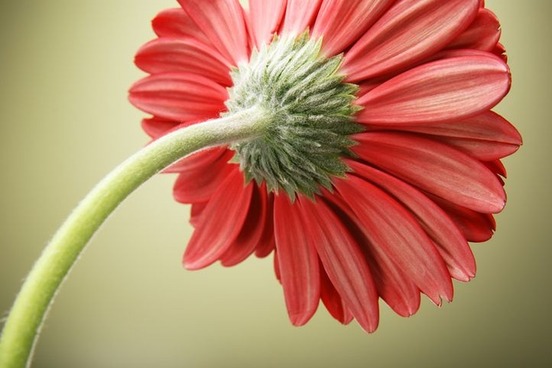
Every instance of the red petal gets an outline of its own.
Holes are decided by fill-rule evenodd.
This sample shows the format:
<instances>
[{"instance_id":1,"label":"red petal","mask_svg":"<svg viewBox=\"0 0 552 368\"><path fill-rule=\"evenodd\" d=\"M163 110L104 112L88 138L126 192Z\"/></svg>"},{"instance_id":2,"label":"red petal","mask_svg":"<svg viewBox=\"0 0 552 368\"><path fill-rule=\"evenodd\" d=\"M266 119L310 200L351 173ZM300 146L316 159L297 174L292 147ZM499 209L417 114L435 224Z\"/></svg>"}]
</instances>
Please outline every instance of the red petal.
<instances>
[{"instance_id":1,"label":"red petal","mask_svg":"<svg viewBox=\"0 0 552 368\"><path fill-rule=\"evenodd\" d=\"M192 39L158 38L142 46L137 53L135 59L135 64L144 71L152 74L170 72L181 72L197 74L212 79L218 83L226 86L230 86L232 82L229 74L231 65L226 62L215 49L202 43Z\"/></svg>"},{"instance_id":2,"label":"red petal","mask_svg":"<svg viewBox=\"0 0 552 368\"><path fill-rule=\"evenodd\" d=\"M185 11L181 8L174 8L172 9L167 9L162 11L153 19L152 24L155 33L160 37L168 37L184 39L193 39L207 45L212 45L207 37L198 27Z\"/></svg>"},{"instance_id":3,"label":"red petal","mask_svg":"<svg viewBox=\"0 0 552 368\"><path fill-rule=\"evenodd\" d=\"M315 203L307 199L300 202L299 204L303 218L307 219L304 230L308 233L309 242L315 246L326 273L348 309L362 328L369 332L375 331L379 322L378 293L364 255L358 245L338 217L324 202L320 201Z\"/></svg>"},{"instance_id":4,"label":"red petal","mask_svg":"<svg viewBox=\"0 0 552 368\"><path fill-rule=\"evenodd\" d=\"M336 206L334 210L345 223L348 229L362 247L369 268L377 288L379 296L399 315L405 317L411 316L417 311L420 306L420 291L404 271L386 252L385 249L374 244L369 240L370 234L370 229L366 228L348 204L339 196L326 192L324 198ZM347 190L345 187L341 190Z\"/></svg>"},{"instance_id":5,"label":"red petal","mask_svg":"<svg viewBox=\"0 0 552 368\"><path fill-rule=\"evenodd\" d=\"M410 126L405 126L401 125L399 129L407 131L434 135L439 140L465 152L474 157L484 161L498 159L514 153L522 143L521 136L514 126L502 117L494 112L489 111L464 120L450 122L429 124L418 124Z\"/></svg>"},{"instance_id":6,"label":"red petal","mask_svg":"<svg viewBox=\"0 0 552 368\"><path fill-rule=\"evenodd\" d=\"M321 279L321 299L327 309L334 318L339 321L343 324L349 324L352 320L354 318L348 309L344 304L342 299L337 291L329 279L325 271L323 269L320 273Z\"/></svg>"},{"instance_id":7,"label":"red petal","mask_svg":"<svg viewBox=\"0 0 552 368\"><path fill-rule=\"evenodd\" d=\"M396 0L361 0L357 1L327 1L323 2L314 25L312 33L313 37L318 38L323 38L323 49L327 55L332 56L341 53L359 38L371 26L377 21L380 17L392 4Z\"/></svg>"},{"instance_id":8,"label":"red petal","mask_svg":"<svg viewBox=\"0 0 552 368\"><path fill-rule=\"evenodd\" d=\"M371 245L387 256L388 260L396 264L405 274L414 283L436 304L441 304L441 298L451 301L453 292L451 280L445 264L434 245L411 214L394 199L381 190L364 180L353 176L349 176L345 179L336 180L335 185L339 193L350 207L356 216L355 220L362 228Z\"/></svg>"},{"instance_id":9,"label":"red petal","mask_svg":"<svg viewBox=\"0 0 552 368\"><path fill-rule=\"evenodd\" d=\"M288 0L284 19L282 27L282 32L287 32L297 34L304 32L308 28L312 27L315 18L319 10L322 0Z\"/></svg>"},{"instance_id":10,"label":"red petal","mask_svg":"<svg viewBox=\"0 0 552 368\"><path fill-rule=\"evenodd\" d=\"M500 212L503 208L505 203L505 195L503 187L494 174L478 161L457 150L436 141L405 133L372 132L356 135L355 140L360 143L352 149L363 159L401 179L423 190L462 206L481 212L492 213Z\"/></svg>"},{"instance_id":11,"label":"red petal","mask_svg":"<svg viewBox=\"0 0 552 368\"><path fill-rule=\"evenodd\" d=\"M481 8L474 22L456 39L447 48L468 49L474 49L492 52L496 46L499 40L501 34L499 21L495 15L487 9Z\"/></svg>"},{"instance_id":12,"label":"red petal","mask_svg":"<svg viewBox=\"0 0 552 368\"><path fill-rule=\"evenodd\" d=\"M275 250L274 254L273 263L275 275L276 279L280 282L281 285L281 276L279 263L278 258L277 250Z\"/></svg>"},{"instance_id":13,"label":"red petal","mask_svg":"<svg viewBox=\"0 0 552 368\"><path fill-rule=\"evenodd\" d=\"M354 172L383 189L392 196L415 216L421 226L438 247L439 252L446 263L451 276L462 281L467 281L475 276L475 259L467 242L455 224L441 208L426 196L411 186L397 179L378 170L348 159L347 164Z\"/></svg>"},{"instance_id":14,"label":"red petal","mask_svg":"<svg viewBox=\"0 0 552 368\"><path fill-rule=\"evenodd\" d=\"M230 173L234 171L238 171L237 165L227 163L231 156L231 152L228 151L221 155L218 151L207 151L205 152L199 152L190 156L179 162L179 175L173 187L173 193L175 200L181 203L191 203L207 201L213 196L215 192ZM190 166L197 163L197 167L188 169L184 169L185 166Z\"/></svg>"},{"instance_id":15,"label":"red petal","mask_svg":"<svg viewBox=\"0 0 552 368\"><path fill-rule=\"evenodd\" d=\"M190 218L189 222L194 228L198 226L201 222L201 216L208 203L208 201L204 202L196 202L191 204Z\"/></svg>"},{"instance_id":16,"label":"red petal","mask_svg":"<svg viewBox=\"0 0 552 368\"><path fill-rule=\"evenodd\" d=\"M238 169L232 171L222 183L209 201L202 214L201 221L196 228L191 238L184 254L183 261L184 265L187 269L194 270L206 267L220 258L220 257L236 239L244 224L245 219L248 212L251 199L252 185L244 186L243 175Z\"/></svg>"},{"instance_id":17,"label":"red petal","mask_svg":"<svg viewBox=\"0 0 552 368\"><path fill-rule=\"evenodd\" d=\"M278 31L281 22L283 17L286 6L286 0L273 0L269 1L263 0L249 0L249 11L250 11L248 19L251 30L250 31L253 43L259 50L262 44L268 43L272 40L274 33Z\"/></svg>"},{"instance_id":18,"label":"red petal","mask_svg":"<svg viewBox=\"0 0 552 368\"><path fill-rule=\"evenodd\" d=\"M177 0L182 7L204 33L217 50L228 60L235 66L249 59L249 52L246 27L242 8L238 0Z\"/></svg>"},{"instance_id":19,"label":"red petal","mask_svg":"<svg viewBox=\"0 0 552 368\"><path fill-rule=\"evenodd\" d=\"M508 67L502 60L491 54L470 50L462 56L462 52L458 52L452 57L424 64L401 74L373 89L358 99L357 104L364 107L357 117L360 122L373 125L404 124L412 124L449 121L464 119L481 113L493 107L506 95L510 86L510 75Z\"/></svg>"},{"instance_id":20,"label":"red petal","mask_svg":"<svg viewBox=\"0 0 552 368\"><path fill-rule=\"evenodd\" d=\"M266 257L274 250L275 246L275 240L273 222L274 224L274 218L273 214L274 208L274 194L267 192L266 184L263 182L260 187L260 191L266 193L265 195L267 196L266 203L267 208L266 211L266 218L265 222L264 231L257 247L255 251L255 255L260 258Z\"/></svg>"},{"instance_id":21,"label":"red petal","mask_svg":"<svg viewBox=\"0 0 552 368\"><path fill-rule=\"evenodd\" d=\"M507 63L508 59L507 55L505 54L506 52L505 47L499 42L492 51L492 53L496 55L500 58L506 63Z\"/></svg>"},{"instance_id":22,"label":"red petal","mask_svg":"<svg viewBox=\"0 0 552 368\"><path fill-rule=\"evenodd\" d=\"M155 117L151 118L145 119L142 120L142 128L151 138L155 139L165 134L176 127L182 123L169 120L162 119Z\"/></svg>"},{"instance_id":23,"label":"red petal","mask_svg":"<svg viewBox=\"0 0 552 368\"><path fill-rule=\"evenodd\" d=\"M255 183L250 184L253 188L251 202L248 213L241 231L236 239L233 243L221 257L221 263L225 266L232 266L242 262L254 252L260 241L266 225L267 215L267 198L266 191L261 192Z\"/></svg>"},{"instance_id":24,"label":"red petal","mask_svg":"<svg viewBox=\"0 0 552 368\"><path fill-rule=\"evenodd\" d=\"M319 260L311 240L311 234L305 231L305 222L311 220L302 218L297 209L298 203L291 204L285 193L274 197L274 227L280 280L283 286L286 304L290 320L295 325L304 325L314 314L319 303L320 289Z\"/></svg>"},{"instance_id":25,"label":"red petal","mask_svg":"<svg viewBox=\"0 0 552 368\"><path fill-rule=\"evenodd\" d=\"M226 89L209 78L189 73L167 73L154 75L141 79L131 87L129 99L136 107L146 112L164 119L177 121L202 120L217 117L221 112L226 110L224 103L228 96Z\"/></svg>"},{"instance_id":26,"label":"red petal","mask_svg":"<svg viewBox=\"0 0 552 368\"><path fill-rule=\"evenodd\" d=\"M428 0L424 1L416 0L400 1L386 13L379 20L346 54L343 68L348 76L348 80L354 82L399 70L427 57L443 48L469 26L477 14L478 0Z\"/></svg>"},{"instance_id":27,"label":"red petal","mask_svg":"<svg viewBox=\"0 0 552 368\"><path fill-rule=\"evenodd\" d=\"M170 173L188 173L186 172L196 171L196 175L201 175L205 171L210 171L211 165L216 165L218 162L223 163L227 163L233 157L234 152L225 147L210 147L193 153L181 159L164 171Z\"/></svg>"},{"instance_id":28,"label":"red petal","mask_svg":"<svg viewBox=\"0 0 552 368\"><path fill-rule=\"evenodd\" d=\"M507 176L507 172L505 167L503 163L499 160L493 160L491 161L483 162L485 166L486 166L494 173L502 177L506 178ZM502 184L504 185L503 181Z\"/></svg>"},{"instance_id":29,"label":"red petal","mask_svg":"<svg viewBox=\"0 0 552 368\"><path fill-rule=\"evenodd\" d=\"M477 212L461 206L458 206L442 199L433 197L433 200L443 208L461 231L466 239L471 242L483 242L489 240L492 236L496 226L494 219L491 215Z\"/></svg>"}]
</instances>

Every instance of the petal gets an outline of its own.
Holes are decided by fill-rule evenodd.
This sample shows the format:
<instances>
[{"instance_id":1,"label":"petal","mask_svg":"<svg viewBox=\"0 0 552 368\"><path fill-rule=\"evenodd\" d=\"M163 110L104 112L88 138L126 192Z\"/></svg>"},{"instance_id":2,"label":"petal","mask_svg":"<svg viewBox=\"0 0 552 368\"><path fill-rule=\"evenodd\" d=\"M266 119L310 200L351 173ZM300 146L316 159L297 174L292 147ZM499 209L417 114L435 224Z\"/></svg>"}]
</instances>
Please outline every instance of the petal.
<instances>
[{"instance_id":1,"label":"petal","mask_svg":"<svg viewBox=\"0 0 552 368\"><path fill-rule=\"evenodd\" d=\"M499 40L501 34L499 21L495 15L489 10L484 8L480 8L477 16L473 23L457 38L448 46L448 48L467 49L474 49L492 52L496 46Z\"/></svg>"},{"instance_id":2,"label":"petal","mask_svg":"<svg viewBox=\"0 0 552 368\"><path fill-rule=\"evenodd\" d=\"M267 256L275 249L275 245L274 226L273 227L274 219L273 213L274 211L274 194L268 192L266 187L266 183L263 182L260 187L261 192L265 193L266 197L266 218L264 227L264 231L259 242L257 247L255 251L255 255L260 258L263 258Z\"/></svg>"},{"instance_id":3,"label":"petal","mask_svg":"<svg viewBox=\"0 0 552 368\"><path fill-rule=\"evenodd\" d=\"M499 42L491 52L500 58L506 63L508 60L506 53L505 47Z\"/></svg>"},{"instance_id":4,"label":"petal","mask_svg":"<svg viewBox=\"0 0 552 368\"><path fill-rule=\"evenodd\" d=\"M523 142L521 136L514 126L501 116L491 111L488 111L467 119L442 123L428 124L425 125L417 124L410 126L400 126L401 130L426 134L436 136L435 138L460 150L467 153L471 156L484 161L489 161L507 156L515 152Z\"/></svg>"},{"instance_id":5,"label":"petal","mask_svg":"<svg viewBox=\"0 0 552 368\"><path fill-rule=\"evenodd\" d=\"M506 169L503 163L499 160L491 160L493 161L489 161L483 162L492 172L502 177L506 178L507 174Z\"/></svg>"},{"instance_id":6,"label":"petal","mask_svg":"<svg viewBox=\"0 0 552 368\"><path fill-rule=\"evenodd\" d=\"M309 241L315 246L325 271L347 308L355 318L361 327L368 332L372 332L376 330L379 320L378 293L366 260L362 251L339 218L323 201L314 202L307 199L300 202L301 213L306 220L306 230L309 234Z\"/></svg>"},{"instance_id":7,"label":"petal","mask_svg":"<svg viewBox=\"0 0 552 368\"><path fill-rule=\"evenodd\" d=\"M204 201L206 202L196 202L191 204L190 218L189 222L194 228L198 226L201 222L201 216L208 203L208 201Z\"/></svg>"},{"instance_id":8,"label":"petal","mask_svg":"<svg viewBox=\"0 0 552 368\"><path fill-rule=\"evenodd\" d=\"M334 318L339 321L343 324L349 324L354 317L350 312L332 283L329 279L325 271L323 269L320 273L321 279L321 299L327 309Z\"/></svg>"},{"instance_id":9,"label":"petal","mask_svg":"<svg viewBox=\"0 0 552 368\"><path fill-rule=\"evenodd\" d=\"M244 186L242 173L237 169L232 171L222 183L209 201L201 216L201 221L197 226L188 244L183 257L184 266L191 271L203 268L215 262L228 248L235 240L243 227L250 205L252 189L252 184Z\"/></svg>"},{"instance_id":10,"label":"petal","mask_svg":"<svg viewBox=\"0 0 552 368\"><path fill-rule=\"evenodd\" d=\"M361 247L371 273L379 295L397 314L405 317L413 315L418 309L420 305L420 293L418 288L408 277L404 270L398 266L385 250L369 240L371 230L363 226L362 222L352 210L350 206L340 196L332 194L326 193L324 197L332 204L334 210L346 225L348 229ZM344 186L340 190L347 190Z\"/></svg>"},{"instance_id":11,"label":"petal","mask_svg":"<svg viewBox=\"0 0 552 368\"><path fill-rule=\"evenodd\" d=\"M252 195L251 202L248 213L242 228L236 239L221 257L221 262L223 266L232 266L242 262L254 252L264 232L267 218L267 199L266 192L261 192L255 183L251 183L252 188Z\"/></svg>"},{"instance_id":12,"label":"petal","mask_svg":"<svg viewBox=\"0 0 552 368\"><path fill-rule=\"evenodd\" d=\"M386 13L380 19L351 49L345 56L343 69L348 76L348 80L353 82L398 70L413 64L440 50L467 28L476 16L478 8L478 0L449 0L445 2L441 0L405 0L399 2Z\"/></svg>"},{"instance_id":13,"label":"petal","mask_svg":"<svg viewBox=\"0 0 552 368\"><path fill-rule=\"evenodd\" d=\"M225 88L208 78L188 73L168 73L153 75L140 80L131 87L129 98L130 102L138 108L146 112L164 119L180 121L201 120L217 117L221 112L226 110L224 103L228 96Z\"/></svg>"},{"instance_id":14,"label":"petal","mask_svg":"<svg viewBox=\"0 0 552 368\"><path fill-rule=\"evenodd\" d=\"M483 141L475 139L470 139L446 137L439 140L469 155L470 156L482 161L488 161L503 158L512 154L518 150L519 145L514 145L493 141Z\"/></svg>"},{"instance_id":15,"label":"petal","mask_svg":"<svg viewBox=\"0 0 552 368\"><path fill-rule=\"evenodd\" d=\"M221 58L219 53L211 47L192 39L158 38L142 46L136 55L135 60L135 64L144 71L152 74L170 72L181 72L197 74L211 79L225 86L230 86L232 82L229 74L231 65Z\"/></svg>"},{"instance_id":16,"label":"petal","mask_svg":"<svg viewBox=\"0 0 552 368\"><path fill-rule=\"evenodd\" d=\"M162 10L153 20L152 25L155 32L159 37L167 37L185 39L191 39L196 40L206 45L212 45L207 37L184 10L181 8L175 8L171 9Z\"/></svg>"},{"instance_id":17,"label":"petal","mask_svg":"<svg viewBox=\"0 0 552 368\"><path fill-rule=\"evenodd\" d=\"M297 210L297 203L292 204L286 195L277 195L274 199L274 229L278 261L279 277L282 284L289 317L292 323L297 326L304 325L314 314L319 304L320 294L319 260L311 240L312 234L305 230L306 220L301 217Z\"/></svg>"},{"instance_id":18,"label":"petal","mask_svg":"<svg viewBox=\"0 0 552 368\"><path fill-rule=\"evenodd\" d=\"M275 275L276 279L280 282L281 285L281 276L279 263L278 258L278 253L276 249L274 253L273 263Z\"/></svg>"},{"instance_id":19,"label":"petal","mask_svg":"<svg viewBox=\"0 0 552 368\"><path fill-rule=\"evenodd\" d=\"M481 113L491 108L505 96L510 87L510 75L508 67L502 60L491 54L482 52L469 51L463 57L461 52L455 53L455 56L425 64L405 72L373 89L358 99L357 104L365 108L358 115L359 122L374 125L403 124L415 124L433 122L440 122L464 119Z\"/></svg>"},{"instance_id":20,"label":"petal","mask_svg":"<svg viewBox=\"0 0 552 368\"><path fill-rule=\"evenodd\" d=\"M274 0L270 1L262 0L249 0L249 16L248 18L254 45L259 49L263 44L268 43L272 40L273 36L278 30L286 8L286 0Z\"/></svg>"},{"instance_id":21,"label":"petal","mask_svg":"<svg viewBox=\"0 0 552 368\"><path fill-rule=\"evenodd\" d=\"M347 164L356 174L377 185L392 196L415 216L421 226L438 247L441 256L445 261L452 277L462 281L467 281L475 276L475 260L467 241L454 223L442 209L426 196L413 187L397 179L378 170L348 159Z\"/></svg>"},{"instance_id":22,"label":"petal","mask_svg":"<svg viewBox=\"0 0 552 368\"><path fill-rule=\"evenodd\" d=\"M464 207L453 204L440 198L435 197L432 199L442 207L446 211L449 216L456 224L467 240L471 242L483 242L489 240L492 236L496 226L494 219L491 215L480 213Z\"/></svg>"},{"instance_id":23,"label":"petal","mask_svg":"<svg viewBox=\"0 0 552 368\"><path fill-rule=\"evenodd\" d=\"M205 151L196 153L180 162L178 168L173 167L171 171L178 171L180 173L173 187L173 193L175 200L181 203L191 203L207 201L211 198L218 189L221 184L231 172L238 171L237 165L232 164L228 164L228 160L233 156L226 153L221 155L216 152ZM191 162L198 163L198 167L186 170L184 167L190 165ZM204 165L199 166L200 161L206 162Z\"/></svg>"},{"instance_id":24,"label":"petal","mask_svg":"<svg viewBox=\"0 0 552 368\"><path fill-rule=\"evenodd\" d=\"M288 0L287 3L285 15L281 31L296 34L300 34L312 26L320 7L322 0Z\"/></svg>"},{"instance_id":25,"label":"petal","mask_svg":"<svg viewBox=\"0 0 552 368\"><path fill-rule=\"evenodd\" d=\"M249 52L246 27L242 8L238 0L178 0L181 6L203 32L214 46L227 60L231 61L234 66L249 59Z\"/></svg>"},{"instance_id":26,"label":"petal","mask_svg":"<svg viewBox=\"0 0 552 368\"><path fill-rule=\"evenodd\" d=\"M377 21L380 17L392 4L396 0L371 0L341 1L331 0L323 2L314 25L312 33L313 37L318 38L323 38L323 48L326 54L330 56L336 55L342 52L358 39L371 26Z\"/></svg>"},{"instance_id":27,"label":"petal","mask_svg":"<svg viewBox=\"0 0 552 368\"><path fill-rule=\"evenodd\" d=\"M355 140L361 144L352 148L362 159L407 182L421 189L459 205L481 212L490 213L497 213L503 209L505 202L505 195L503 187L495 175L481 163L461 152L439 142L414 135L397 133L381 132L372 132L356 135Z\"/></svg>"},{"instance_id":28,"label":"petal","mask_svg":"<svg viewBox=\"0 0 552 368\"><path fill-rule=\"evenodd\" d=\"M155 117L143 119L141 123L142 128L151 138L155 139L165 134L180 125L182 123L169 120L162 119Z\"/></svg>"},{"instance_id":29,"label":"petal","mask_svg":"<svg viewBox=\"0 0 552 368\"><path fill-rule=\"evenodd\" d=\"M411 281L435 303L441 305L441 299L451 300L453 292L451 280L445 264L432 242L411 214L395 200L380 189L364 180L351 175L344 179L336 180L336 188L338 192L356 215L356 220L365 230L365 234L374 248L378 248L404 272Z\"/></svg>"},{"instance_id":30,"label":"petal","mask_svg":"<svg viewBox=\"0 0 552 368\"><path fill-rule=\"evenodd\" d=\"M198 175L202 174L203 171L213 171L211 170L212 165L216 165L220 163L227 163L235 155L227 147L212 147L197 151L179 160L174 164L169 167L171 169L166 169L165 172L174 173L185 173L194 171Z\"/></svg>"}]
</instances>

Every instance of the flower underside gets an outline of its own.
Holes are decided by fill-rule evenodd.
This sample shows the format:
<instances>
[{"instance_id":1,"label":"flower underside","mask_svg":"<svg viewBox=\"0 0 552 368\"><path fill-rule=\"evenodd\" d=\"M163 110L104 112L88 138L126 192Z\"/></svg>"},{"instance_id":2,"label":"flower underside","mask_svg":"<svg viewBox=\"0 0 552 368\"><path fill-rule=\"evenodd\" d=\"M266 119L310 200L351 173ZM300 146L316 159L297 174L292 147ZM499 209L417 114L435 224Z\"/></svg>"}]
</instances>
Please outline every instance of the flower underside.
<instances>
[{"instance_id":1,"label":"flower underside","mask_svg":"<svg viewBox=\"0 0 552 368\"><path fill-rule=\"evenodd\" d=\"M269 191L284 190L292 200L300 193L312 198L323 187L331 189L331 180L333 176L343 177L349 168L340 158L353 155L349 148L355 144L350 135L362 131L362 127L354 121L354 115L359 109L354 103L358 89L356 85L343 82L345 76L338 72L342 61L341 55L328 58L321 54L321 40L313 40L306 34L299 36L275 36L272 42L253 53L249 62L241 65L232 72L233 86L229 91L230 97L226 104L230 114L254 107L260 108L269 116L264 135L254 139L236 143L230 147L236 152L234 161L239 163L247 181L266 182Z\"/></svg>"}]
</instances>

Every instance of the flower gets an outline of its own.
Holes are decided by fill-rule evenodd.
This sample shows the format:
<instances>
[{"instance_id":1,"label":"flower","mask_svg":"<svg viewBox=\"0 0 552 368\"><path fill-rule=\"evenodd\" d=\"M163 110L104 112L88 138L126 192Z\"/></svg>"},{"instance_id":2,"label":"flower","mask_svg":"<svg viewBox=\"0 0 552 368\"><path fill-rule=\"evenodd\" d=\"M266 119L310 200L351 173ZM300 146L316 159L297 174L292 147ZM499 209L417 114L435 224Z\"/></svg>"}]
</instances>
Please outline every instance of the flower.
<instances>
[{"instance_id":1,"label":"flower","mask_svg":"<svg viewBox=\"0 0 552 368\"><path fill-rule=\"evenodd\" d=\"M496 16L479 0L310 0L251 0L245 10L237 0L179 0L181 7L163 11L152 21L157 38L141 47L136 56L136 65L150 75L131 86L130 102L153 116L142 121L144 130L155 139L175 129L259 105L266 110L271 124L264 137L197 152L165 170L179 175L174 187L175 200L191 205L191 222L195 229L182 259L187 269L200 269L218 261L227 266L238 264L253 254L262 258L274 253L275 274L282 285L289 317L293 325L303 325L313 316L321 300L332 316L345 325L355 319L365 331L374 331L378 326L380 297L400 316L410 316L418 310L421 292L438 305L453 298L452 280L469 281L476 273L475 261L468 242L488 241L495 229L494 215L504 208L506 196L503 186L506 173L500 159L517 151L522 137L510 123L491 109L508 93L511 81L503 46L499 43L500 27Z\"/></svg>"}]
</instances>

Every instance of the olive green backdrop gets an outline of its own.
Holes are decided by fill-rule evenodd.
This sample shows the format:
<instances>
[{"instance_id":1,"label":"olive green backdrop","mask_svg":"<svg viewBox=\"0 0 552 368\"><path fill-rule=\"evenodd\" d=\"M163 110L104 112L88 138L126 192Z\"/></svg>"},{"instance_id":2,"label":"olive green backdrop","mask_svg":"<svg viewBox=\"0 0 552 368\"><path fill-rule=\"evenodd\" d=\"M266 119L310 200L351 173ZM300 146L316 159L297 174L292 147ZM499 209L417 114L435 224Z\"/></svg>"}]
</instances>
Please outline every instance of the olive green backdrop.
<instances>
[{"instance_id":1,"label":"olive green backdrop","mask_svg":"<svg viewBox=\"0 0 552 368\"><path fill-rule=\"evenodd\" d=\"M229 270L217 265L197 273L183 270L179 261L189 235L188 208L175 203L171 198L172 176L155 177L126 202L94 239L60 292L43 332L36 353L35 367L476 367L536 367L551 364L552 326L550 320L552 267L551 222L551 79L550 18L552 3L546 0L488 0L486 4L500 16L514 80L512 92L496 109L516 124L524 136L525 146L507 161L509 204L498 218L498 232L491 242L473 245L478 261L478 276L468 284L455 283L455 301L438 309L426 300L417 316L406 319L396 316L383 304L380 328L375 334L367 335L354 324L345 328L332 320L323 307L306 327L292 328L287 319L281 289L273 276L271 259L251 259ZM53 232L83 195L113 167L148 141L138 125L143 114L131 107L126 98L128 86L142 75L131 62L136 48L153 37L148 22L159 10L176 5L174 0L21 0L0 3L0 313L8 310L24 276Z\"/></svg>"}]
</instances>

